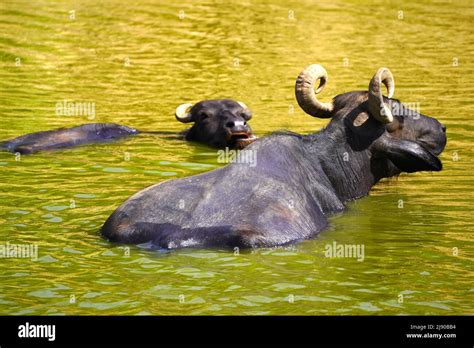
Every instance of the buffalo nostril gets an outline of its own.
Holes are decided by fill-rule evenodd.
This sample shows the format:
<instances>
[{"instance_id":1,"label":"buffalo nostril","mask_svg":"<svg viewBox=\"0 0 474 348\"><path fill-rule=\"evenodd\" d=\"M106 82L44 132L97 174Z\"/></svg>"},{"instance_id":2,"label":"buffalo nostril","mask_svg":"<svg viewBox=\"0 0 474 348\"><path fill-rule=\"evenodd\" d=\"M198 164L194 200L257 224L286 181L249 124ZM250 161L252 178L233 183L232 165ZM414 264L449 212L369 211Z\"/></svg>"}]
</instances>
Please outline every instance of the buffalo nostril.
<instances>
[{"instance_id":1,"label":"buffalo nostril","mask_svg":"<svg viewBox=\"0 0 474 348\"><path fill-rule=\"evenodd\" d=\"M233 128L235 125L235 123L231 121L226 123L226 127L231 128Z\"/></svg>"},{"instance_id":2,"label":"buffalo nostril","mask_svg":"<svg viewBox=\"0 0 474 348\"><path fill-rule=\"evenodd\" d=\"M443 132L446 132L446 126L444 125L443 124L441 128Z\"/></svg>"}]
</instances>

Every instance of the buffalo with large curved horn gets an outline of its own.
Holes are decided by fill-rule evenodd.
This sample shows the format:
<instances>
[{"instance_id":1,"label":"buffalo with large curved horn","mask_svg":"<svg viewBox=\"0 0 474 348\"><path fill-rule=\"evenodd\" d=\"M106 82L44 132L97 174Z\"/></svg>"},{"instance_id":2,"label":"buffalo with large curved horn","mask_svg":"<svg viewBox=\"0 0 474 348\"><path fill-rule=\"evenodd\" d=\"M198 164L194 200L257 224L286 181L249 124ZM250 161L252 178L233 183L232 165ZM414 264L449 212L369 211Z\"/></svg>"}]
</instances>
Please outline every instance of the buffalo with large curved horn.
<instances>
[{"instance_id":1,"label":"buffalo with large curved horn","mask_svg":"<svg viewBox=\"0 0 474 348\"><path fill-rule=\"evenodd\" d=\"M394 86L393 77L387 68L380 68L370 81L369 90L347 92L336 95L330 104L317 101L316 94L320 93L327 81L327 73L321 65L311 65L298 76L295 89L298 102L304 111L315 117L331 118L327 126L316 133L305 135L289 132L279 132L259 139L242 151L242 156L255 155L255 160L231 163L224 167L195 176L162 182L139 192L121 205L107 220L101 230L104 237L114 242L139 244L146 243L162 248L207 247L241 248L246 247L272 247L311 238L328 226L328 216L343 211L347 203L368 194L372 186L384 178L396 176L403 172L440 171L443 165L438 157L446 145L446 127L437 120L407 108L399 100L383 98L381 91L382 84L388 88L388 98L393 96ZM203 111L196 105L190 110L196 123L204 118L204 123L209 122L211 107ZM313 85L319 80L319 87L314 91ZM233 110L242 111L235 102ZM187 200L184 206L179 202L183 197ZM229 114L226 109L222 116ZM394 110L404 110L401 114ZM389 106L393 108L393 117ZM234 133L234 137L243 133Z\"/></svg>"}]
</instances>

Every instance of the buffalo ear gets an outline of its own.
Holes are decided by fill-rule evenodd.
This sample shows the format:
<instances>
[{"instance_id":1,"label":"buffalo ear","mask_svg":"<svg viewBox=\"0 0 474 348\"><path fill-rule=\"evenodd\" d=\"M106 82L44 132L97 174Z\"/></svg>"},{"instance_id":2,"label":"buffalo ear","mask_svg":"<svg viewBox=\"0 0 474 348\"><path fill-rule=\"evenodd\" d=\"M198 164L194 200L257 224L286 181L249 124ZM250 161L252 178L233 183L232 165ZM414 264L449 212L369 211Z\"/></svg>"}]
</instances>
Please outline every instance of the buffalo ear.
<instances>
[{"instance_id":1,"label":"buffalo ear","mask_svg":"<svg viewBox=\"0 0 474 348\"><path fill-rule=\"evenodd\" d=\"M397 167L402 171L410 173L420 171L438 171L442 170L442 163L437 157L416 142L406 140L390 139L383 142L382 153Z\"/></svg>"},{"instance_id":2,"label":"buffalo ear","mask_svg":"<svg viewBox=\"0 0 474 348\"><path fill-rule=\"evenodd\" d=\"M244 110L246 111L242 113L242 117L247 121L249 121L252 117L252 112L248 109L246 110Z\"/></svg>"}]
</instances>

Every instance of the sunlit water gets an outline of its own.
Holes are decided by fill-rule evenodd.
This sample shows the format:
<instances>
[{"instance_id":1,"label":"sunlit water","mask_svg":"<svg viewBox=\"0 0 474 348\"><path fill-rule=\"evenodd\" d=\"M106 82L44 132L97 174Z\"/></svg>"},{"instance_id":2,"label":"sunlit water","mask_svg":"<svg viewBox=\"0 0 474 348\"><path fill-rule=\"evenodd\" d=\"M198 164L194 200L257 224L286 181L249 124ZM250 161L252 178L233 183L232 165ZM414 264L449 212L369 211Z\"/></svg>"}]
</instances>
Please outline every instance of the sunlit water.
<instances>
[{"instance_id":1,"label":"sunlit water","mask_svg":"<svg viewBox=\"0 0 474 348\"><path fill-rule=\"evenodd\" d=\"M308 117L296 106L293 89L295 78L301 69L312 62L325 65L331 78L321 99L326 100L339 93L365 88L378 66L389 66L396 79L396 97L407 103L419 103L422 113L434 116L447 125L448 145L442 156L445 168L443 172L410 174L379 183L367 197L350 204L346 213L331 217L330 228L314 239L286 247L248 251L202 250L191 249L161 253L130 246L129 250L101 239L99 229L111 212L133 193L155 183L219 168L215 149L149 134L105 145L94 145L16 158L12 154L0 152L0 243L38 243L38 261L19 258L0 259L0 314L399 314L473 314L473 208L473 123L474 16L471 1L405 3L379 2L362 5L357 1L343 3L302 1L289 1L281 5L255 1L207 2L108 1L22 2L3 0L0 5L0 95L1 140L30 132L94 122L116 122L146 130L180 131L185 127L172 117L177 104L205 99L228 97L244 101L254 112L253 127L259 137L281 128L306 134L321 129L327 121ZM63 100L96 104L96 119L90 120L85 116L56 116L55 105ZM364 259L325 257L325 245L334 243L364 245ZM240 209L230 203L228 209Z\"/></svg>"}]
</instances>

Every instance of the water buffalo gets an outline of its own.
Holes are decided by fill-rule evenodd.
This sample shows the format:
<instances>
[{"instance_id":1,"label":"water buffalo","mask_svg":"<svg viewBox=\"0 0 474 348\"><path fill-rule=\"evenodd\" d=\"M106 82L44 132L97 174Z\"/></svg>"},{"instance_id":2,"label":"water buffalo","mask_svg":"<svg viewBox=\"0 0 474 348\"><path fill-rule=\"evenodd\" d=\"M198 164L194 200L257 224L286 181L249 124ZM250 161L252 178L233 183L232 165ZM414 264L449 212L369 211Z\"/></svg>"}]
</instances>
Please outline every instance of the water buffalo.
<instances>
[{"instance_id":1,"label":"water buffalo","mask_svg":"<svg viewBox=\"0 0 474 348\"><path fill-rule=\"evenodd\" d=\"M256 140L247 122L252 116L250 109L243 103L227 99L220 100L208 100L202 101L193 106L192 104L183 104L177 107L175 115L178 120L185 123L194 122L193 127L177 135L181 138L191 141L195 141L221 148L242 148ZM29 154L38 151L50 150L87 144L107 141L140 133L139 130L112 123L91 123L71 128L66 128L32 133L21 136L1 144L2 148L15 153ZM141 133L169 134L165 132L142 132Z\"/></svg>"},{"instance_id":2,"label":"water buffalo","mask_svg":"<svg viewBox=\"0 0 474 348\"><path fill-rule=\"evenodd\" d=\"M194 122L193 126L181 133L185 140L202 142L218 148L242 148L248 145L256 139L250 127L247 123L251 118L252 114L249 108L243 103L228 99L222 99L220 100L208 100L202 101L196 104L181 104L176 110L175 116L180 122L187 123Z\"/></svg>"},{"instance_id":3,"label":"water buffalo","mask_svg":"<svg viewBox=\"0 0 474 348\"><path fill-rule=\"evenodd\" d=\"M325 129L309 135L301 135L289 132L275 134L261 138L239 153L241 157L252 151L257 154L257 163L250 165L237 161L222 168L198 175L165 182L148 187L129 198L110 216L101 229L102 235L111 241L138 244L148 242L157 247L172 249L184 247L267 247L281 245L313 237L327 226L327 215L344 210L346 202L365 196L380 179L397 175L402 172L439 171L443 168L438 156L446 145L445 127L435 119L411 110L392 97L394 92L394 79L388 68L380 68L371 79L368 91L356 91L337 95L330 103L319 102L315 95L322 91L327 81L327 73L321 65L312 65L301 72L296 81L296 98L302 109L311 116L332 119ZM382 96L382 83L388 90L388 97ZM321 81L315 93L313 88L316 81Z\"/></svg>"}]
</instances>

